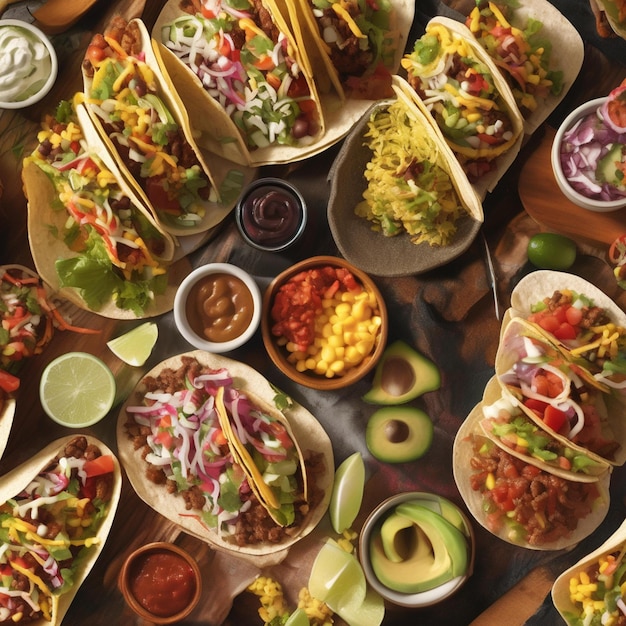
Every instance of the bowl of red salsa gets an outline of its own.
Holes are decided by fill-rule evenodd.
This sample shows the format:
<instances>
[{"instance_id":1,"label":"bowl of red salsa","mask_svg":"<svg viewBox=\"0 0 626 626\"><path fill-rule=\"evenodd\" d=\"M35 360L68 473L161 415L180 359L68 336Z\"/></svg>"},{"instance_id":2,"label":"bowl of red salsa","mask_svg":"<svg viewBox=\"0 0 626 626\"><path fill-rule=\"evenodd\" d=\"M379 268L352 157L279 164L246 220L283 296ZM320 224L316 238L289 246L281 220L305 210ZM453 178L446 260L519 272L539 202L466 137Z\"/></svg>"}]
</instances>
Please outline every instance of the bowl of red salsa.
<instances>
[{"instance_id":1,"label":"bowl of red salsa","mask_svg":"<svg viewBox=\"0 0 626 626\"><path fill-rule=\"evenodd\" d=\"M153 542L145 545L133 551L124 562L118 580L119 587L128 605L138 616L155 624L171 624L181 621L193 611L199 601L202 589L200 569L196 561L185 551L174 544L163 542Z\"/></svg>"}]
</instances>

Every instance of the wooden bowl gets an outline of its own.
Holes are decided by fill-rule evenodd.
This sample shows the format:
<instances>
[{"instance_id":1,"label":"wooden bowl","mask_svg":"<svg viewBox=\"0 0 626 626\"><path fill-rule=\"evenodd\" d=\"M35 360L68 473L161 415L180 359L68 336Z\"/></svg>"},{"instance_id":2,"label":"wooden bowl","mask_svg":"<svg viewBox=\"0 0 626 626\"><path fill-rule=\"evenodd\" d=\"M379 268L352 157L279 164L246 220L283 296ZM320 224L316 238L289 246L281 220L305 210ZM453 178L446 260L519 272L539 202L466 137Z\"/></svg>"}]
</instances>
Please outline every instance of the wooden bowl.
<instances>
[{"instance_id":1,"label":"wooden bowl","mask_svg":"<svg viewBox=\"0 0 626 626\"><path fill-rule=\"evenodd\" d=\"M174 544L166 542L154 542L142 546L134 551L126 558L119 575L118 586L130 608L141 618L152 624L174 624L184 619L194 610L200 599L202 591L202 581L200 569L196 561L186 551ZM147 601L136 597L135 583L145 565L147 559L161 555L182 562L183 566L188 566L191 580L187 601L169 612L173 601L179 602L173 595L170 599L164 594L159 602L167 604L167 611L157 613L149 611ZM157 566L157 572L161 575L166 570L171 577L169 583L174 593L180 593L181 588L180 577L173 575L177 570L178 564L168 568L166 563L162 563ZM144 589L149 589L156 595L157 591L153 584L148 586L149 579L144 575ZM158 591L163 591L162 587Z\"/></svg>"},{"instance_id":2,"label":"wooden bowl","mask_svg":"<svg viewBox=\"0 0 626 626\"><path fill-rule=\"evenodd\" d=\"M264 293L261 323L263 342L270 357L276 366L293 381L307 387L319 390L333 390L343 388L358 381L374 368L385 348L388 330L388 319L386 306L381 294L373 280L365 273L344 259L331 256L316 256L297 263L281 273L272 281ZM308 369L301 372L289 358L290 353L272 331L275 322L272 317L272 309L276 295L282 285L301 272L325 266L348 269L359 283L375 296L377 309L375 313L380 316L381 321L372 350L359 364L349 367L342 373L330 377Z\"/></svg>"}]
</instances>

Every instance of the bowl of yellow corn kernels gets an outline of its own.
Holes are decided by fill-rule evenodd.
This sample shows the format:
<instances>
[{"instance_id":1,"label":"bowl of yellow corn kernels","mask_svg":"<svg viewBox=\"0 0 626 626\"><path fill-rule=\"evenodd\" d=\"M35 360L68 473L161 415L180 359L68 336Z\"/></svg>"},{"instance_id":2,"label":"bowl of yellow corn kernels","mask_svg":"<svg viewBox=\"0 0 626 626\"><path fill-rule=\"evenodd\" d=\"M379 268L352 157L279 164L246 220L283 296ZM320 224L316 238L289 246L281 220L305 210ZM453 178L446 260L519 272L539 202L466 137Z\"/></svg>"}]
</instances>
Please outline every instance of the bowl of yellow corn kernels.
<instances>
[{"instance_id":1,"label":"bowl of yellow corn kernels","mask_svg":"<svg viewBox=\"0 0 626 626\"><path fill-rule=\"evenodd\" d=\"M356 382L373 369L383 352L386 344L388 327L387 310L381 294L373 280L366 274L342 258L330 256L316 256L297 263L279 274L270 284L264 294L261 325L264 344L269 356L279 369L291 379L304 386L320 390L330 390L342 388Z\"/></svg>"}]
</instances>

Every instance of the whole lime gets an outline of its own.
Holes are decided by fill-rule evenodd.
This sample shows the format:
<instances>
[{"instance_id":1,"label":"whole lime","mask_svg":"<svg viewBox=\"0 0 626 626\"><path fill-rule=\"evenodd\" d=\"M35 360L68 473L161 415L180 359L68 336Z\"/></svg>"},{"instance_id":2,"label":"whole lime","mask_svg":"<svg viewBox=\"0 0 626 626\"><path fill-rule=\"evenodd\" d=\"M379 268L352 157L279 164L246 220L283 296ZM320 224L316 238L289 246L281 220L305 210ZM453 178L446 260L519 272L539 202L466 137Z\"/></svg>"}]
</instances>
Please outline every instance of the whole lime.
<instances>
[{"instance_id":1,"label":"whole lime","mask_svg":"<svg viewBox=\"0 0 626 626\"><path fill-rule=\"evenodd\" d=\"M565 270L571 267L576 260L577 250L575 242L568 237L555 233L546 233L537 233L530 239L527 249L527 255L530 262L537 267L542 269Z\"/></svg>"}]
</instances>

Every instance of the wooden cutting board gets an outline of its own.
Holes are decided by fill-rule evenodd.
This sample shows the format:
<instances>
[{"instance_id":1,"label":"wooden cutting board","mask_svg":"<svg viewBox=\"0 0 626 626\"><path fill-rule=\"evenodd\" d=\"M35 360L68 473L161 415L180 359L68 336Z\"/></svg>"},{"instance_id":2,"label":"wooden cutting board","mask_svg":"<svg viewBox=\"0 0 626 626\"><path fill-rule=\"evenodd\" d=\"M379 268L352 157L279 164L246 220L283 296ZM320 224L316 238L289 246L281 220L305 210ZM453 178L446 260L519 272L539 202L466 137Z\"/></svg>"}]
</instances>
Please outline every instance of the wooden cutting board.
<instances>
[{"instance_id":1,"label":"wooden cutting board","mask_svg":"<svg viewBox=\"0 0 626 626\"><path fill-rule=\"evenodd\" d=\"M619 235L626 232L626 209L605 213L597 213L582 208L570 202L561 192L554 177L551 165L550 154L555 132L552 128L546 127L544 136L535 152L529 156L520 173L518 188L520 198L527 213L545 229L563 234L579 240L586 240L594 243L609 244Z\"/></svg>"}]
</instances>

